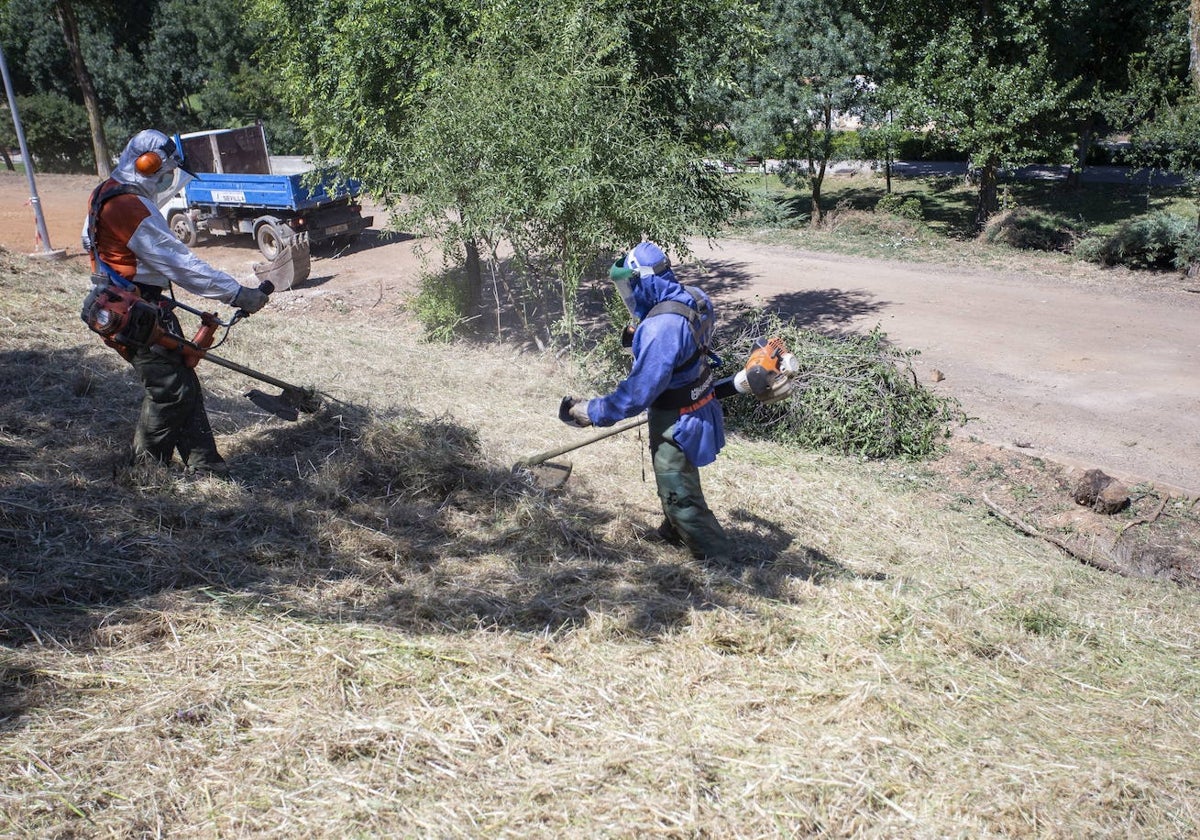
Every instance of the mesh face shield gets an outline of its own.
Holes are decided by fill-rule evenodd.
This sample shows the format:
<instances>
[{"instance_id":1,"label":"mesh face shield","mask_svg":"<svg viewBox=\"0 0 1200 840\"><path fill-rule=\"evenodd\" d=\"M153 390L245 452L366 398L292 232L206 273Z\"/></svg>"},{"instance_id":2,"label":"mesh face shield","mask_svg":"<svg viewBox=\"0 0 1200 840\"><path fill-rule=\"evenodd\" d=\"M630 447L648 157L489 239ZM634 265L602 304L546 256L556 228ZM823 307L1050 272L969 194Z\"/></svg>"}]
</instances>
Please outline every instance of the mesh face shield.
<instances>
[{"instance_id":1,"label":"mesh face shield","mask_svg":"<svg viewBox=\"0 0 1200 840\"><path fill-rule=\"evenodd\" d=\"M160 173L154 187L155 192L154 199L157 206L161 209L193 179L193 174L180 166Z\"/></svg>"},{"instance_id":2,"label":"mesh face shield","mask_svg":"<svg viewBox=\"0 0 1200 840\"><path fill-rule=\"evenodd\" d=\"M616 261L610 270L609 276L622 300L632 319L636 321L636 304L632 287L632 279L635 275L635 271L624 266L624 256Z\"/></svg>"}]
</instances>

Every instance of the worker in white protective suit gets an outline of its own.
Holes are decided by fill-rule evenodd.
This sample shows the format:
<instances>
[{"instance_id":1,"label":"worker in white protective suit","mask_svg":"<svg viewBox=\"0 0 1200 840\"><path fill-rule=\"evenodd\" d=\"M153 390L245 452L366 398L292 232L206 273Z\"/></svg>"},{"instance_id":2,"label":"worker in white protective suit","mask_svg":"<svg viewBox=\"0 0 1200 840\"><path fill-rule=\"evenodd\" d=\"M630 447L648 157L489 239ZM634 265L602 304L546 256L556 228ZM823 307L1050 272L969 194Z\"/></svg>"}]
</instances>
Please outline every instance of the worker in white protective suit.
<instances>
[{"instance_id":1,"label":"worker in white protective suit","mask_svg":"<svg viewBox=\"0 0 1200 840\"><path fill-rule=\"evenodd\" d=\"M92 255L94 287L109 283L158 307L159 324L176 335L183 335L178 321L165 302L174 283L197 296L217 300L252 314L266 305L268 294L256 288L241 285L235 278L198 258L172 234L155 200L168 197L180 188L184 161L175 141L158 130L139 131L127 144L112 175L92 192L83 233L83 247ZM205 408L202 390L194 368L187 365L180 351L160 345L104 339L132 364L146 390L133 441L133 457L169 464L177 450L187 473L229 474L227 466L217 450Z\"/></svg>"}]
</instances>

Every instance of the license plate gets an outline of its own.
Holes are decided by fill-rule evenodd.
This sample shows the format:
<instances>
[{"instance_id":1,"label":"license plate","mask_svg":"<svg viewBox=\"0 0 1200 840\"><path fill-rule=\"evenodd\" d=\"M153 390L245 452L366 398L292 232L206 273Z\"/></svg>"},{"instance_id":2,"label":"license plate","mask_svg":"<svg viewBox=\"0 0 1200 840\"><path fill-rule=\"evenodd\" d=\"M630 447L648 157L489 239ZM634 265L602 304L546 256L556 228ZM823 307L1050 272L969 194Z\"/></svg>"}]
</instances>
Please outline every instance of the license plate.
<instances>
[{"instance_id":1,"label":"license plate","mask_svg":"<svg viewBox=\"0 0 1200 840\"><path fill-rule=\"evenodd\" d=\"M338 234L347 231L349 228L349 224L341 224L327 228L326 233L330 235Z\"/></svg>"}]
</instances>

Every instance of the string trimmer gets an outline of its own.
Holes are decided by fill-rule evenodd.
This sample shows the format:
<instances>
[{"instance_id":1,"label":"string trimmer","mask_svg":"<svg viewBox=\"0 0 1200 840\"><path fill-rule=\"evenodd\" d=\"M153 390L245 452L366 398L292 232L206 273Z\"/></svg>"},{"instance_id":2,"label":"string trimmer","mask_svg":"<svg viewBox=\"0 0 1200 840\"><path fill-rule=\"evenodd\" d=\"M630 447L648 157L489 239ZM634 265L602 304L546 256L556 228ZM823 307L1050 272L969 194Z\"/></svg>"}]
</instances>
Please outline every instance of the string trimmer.
<instances>
[{"instance_id":1,"label":"string trimmer","mask_svg":"<svg viewBox=\"0 0 1200 840\"><path fill-rule=\"evenodd\" d=\"M254 388L245 395L259 407L286 420L297 420L298 412L313 413L321 407L322 401L315 388L296 386L210 352L227 340L230 328L250 314L238 309L228 321L222 321L216 313L200 311L173 298L163 300L156 304L144 300L132 286L122 287L103 277L103 284L97 283L86 300L81 314L86 324L119 351L131 347L161 347L168 351L179 352L188 367L195 367L202 359L282 389L280 395L270 395ZM287 289L295 277L295 251L290 250L270 263L256 264L253 269L262 282L258 289L267 295ZM162 311L176 308L195 314L200 320L200 326L192 340L177 334L162 322ZM307 242L301 248L302 269L306 268ZM216 341L217 330L225 331L220 341Z\"/></svg>"},{"instance_id":2,"label":"string trimmer","mask_svg":"<svg viewBox=\"0 0 1200 840\"><path fill-rule=\"evenodd\" d=\"M798 360L787 349L781 337L755 340L748 359L743 368L733 375L717 381L714 386L715 395L720 401L739 394L750 394L766 404L784 399L790 394L799 369ZM569 477L573 466L569 462L561 464L549 463L552 459L645 424L649 421L647 416L642 416L614 426L584 440L526 457L515 464L512 471L528 470L540 486L550 488L561 486ZM559 418L570 424L569 410L573 399L564 396L559 409Z\"/></svg>"}]
</instances>

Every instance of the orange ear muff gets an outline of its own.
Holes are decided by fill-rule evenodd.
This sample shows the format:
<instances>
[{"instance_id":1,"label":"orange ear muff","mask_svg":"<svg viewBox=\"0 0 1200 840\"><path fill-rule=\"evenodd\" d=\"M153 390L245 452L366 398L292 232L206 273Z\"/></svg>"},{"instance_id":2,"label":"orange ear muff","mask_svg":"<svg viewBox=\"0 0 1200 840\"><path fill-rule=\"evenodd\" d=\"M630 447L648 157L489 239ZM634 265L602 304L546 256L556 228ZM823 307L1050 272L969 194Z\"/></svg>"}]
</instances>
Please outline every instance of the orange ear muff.
<instances>
[{"instance_id":1,"label":"orange ear muff","mask_svg":"<svg viewBox=\"0 0 1200 840\"><path fill-rule=\"evenodd\" d=\"M139 174L147 177L157 174L163 165L164 159L157 151L149 151L139 156L135 162L135 169Z\"/></svg>"}]
</instances>

